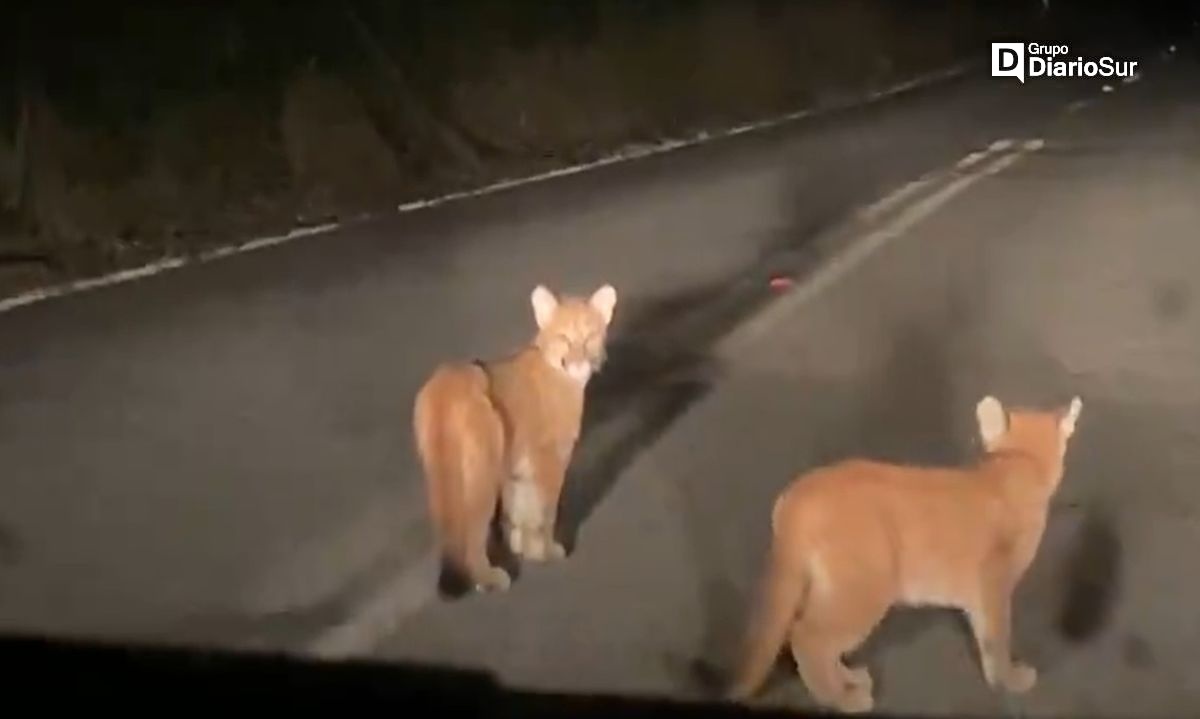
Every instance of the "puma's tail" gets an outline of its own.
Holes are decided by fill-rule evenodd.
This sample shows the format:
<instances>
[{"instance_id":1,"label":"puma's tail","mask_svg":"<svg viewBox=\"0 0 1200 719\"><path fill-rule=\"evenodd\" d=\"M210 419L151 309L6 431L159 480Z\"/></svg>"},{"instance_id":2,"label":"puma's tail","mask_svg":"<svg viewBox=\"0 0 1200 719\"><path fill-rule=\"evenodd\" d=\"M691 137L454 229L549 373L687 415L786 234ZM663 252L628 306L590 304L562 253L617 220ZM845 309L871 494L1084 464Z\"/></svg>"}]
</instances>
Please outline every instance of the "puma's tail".
<instances>
[{"instance_id":1,"label":"puma's tail","mask_svg":"<svg viewBox=\"0 0 1200 719\"><path fill-rule=\"evenodd\" d=\"M431 522L439 545L440 557L438 592L442 598L451 599L467 595L473 587L466 565L467 519L464 513L464 469L457 443L447 430L446 418L431 401L430 394L423 392L417 396L414 409L414 429L417 453L425 476Z\"/></svg>"},{"instance_id":2,"label":"puma's tail","mask_svg":"<svg viewBox=\"0 0 1200 719\"><path fill-rule=\"evenodd\" d=\"M725 698L732 700L745 700L750 698L766 681L793 624L802 608L809 586L809 579L806 573L784 562L773 550L758 600L758 604L752 616L741 662L725 692Z\"/></svg>"}]
</instances>

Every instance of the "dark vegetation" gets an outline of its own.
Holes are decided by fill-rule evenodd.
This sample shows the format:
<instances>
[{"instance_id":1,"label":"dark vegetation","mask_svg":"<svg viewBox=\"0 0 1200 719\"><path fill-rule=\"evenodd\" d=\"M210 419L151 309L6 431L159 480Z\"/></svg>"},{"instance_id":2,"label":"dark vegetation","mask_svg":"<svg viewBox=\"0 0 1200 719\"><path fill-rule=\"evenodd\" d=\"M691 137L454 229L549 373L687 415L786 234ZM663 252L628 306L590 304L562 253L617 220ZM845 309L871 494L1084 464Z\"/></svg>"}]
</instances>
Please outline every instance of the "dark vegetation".
<instances>
[{"instance_id":1,"label":"dark vegetation","mask_svg":"<svg viewBox=\"0 0 1200 719\"><path fill-rule=\"evenodd\" d=\"M1040 2L943 0L661 0L648 1L430 0L289 3L260 2L89 4L44 3L9 9L8 40L0 45L0 292L131 266L165 255L186 255L260 234L396 206L398 202L599 157L630 144L650 142L848 97L966 59L986 59L986 42L1037 21Z\"/></svg>"}]
</instances>

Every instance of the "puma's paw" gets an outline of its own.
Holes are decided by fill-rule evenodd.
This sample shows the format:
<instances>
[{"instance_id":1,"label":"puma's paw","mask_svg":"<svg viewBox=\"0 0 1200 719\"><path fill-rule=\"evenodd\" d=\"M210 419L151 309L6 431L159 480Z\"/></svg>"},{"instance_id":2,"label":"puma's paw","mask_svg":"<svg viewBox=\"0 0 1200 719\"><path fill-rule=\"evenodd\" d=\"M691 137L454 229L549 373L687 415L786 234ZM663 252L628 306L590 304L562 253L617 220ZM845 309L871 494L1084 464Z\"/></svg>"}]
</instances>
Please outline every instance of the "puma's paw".
<instances>
[{"instance_id":1,"label":"puma's paw","mask_svg":"<svg viewBox=\"0 0 1200 719\"><path fill-rule=\"evenodd\" d=\"M510 575L504 569L497 567L491 567L486 572L481 582L477 585L477 589L482 592L502 592L508 590L511 586L512 581Z\"/></svg>"},{"instance_id":2,"label":"puma's paw","mask_svg":"<svg viewBox=\"0 0 1200 719\"><path fill-rule=\"evenodd\" d=\"M874 706L871 688L862 684L848 684L845 690L835 703L835 708L842 713L853 714L861 714L871 712Z\"/></svg>"},{"instance_id":3,"label":"puma's paw","mask_svg":"<svg viewBox=\"0 0 1200 719\"><path fill-rule=\"evenodd\" d=\"M550 540L547 544L547 558L551 560L562 560L566 558L567 552L564 546L559 541Z\"/></svg>"},{"instance_id":4,"label":"puma's paw","mask_svg":"<svg viewBox=\"0 0 1200 719\"><path fill-rule=\"evenodd\" d=\"M547 555L547 547L543 537L531 534L525 538L523 545L524 552L520 555L529 561L540 562L545 560Z\"/></svg>"},{"instance_id":5,"label":"puma's paw","mask_svg":"<svg viewBox=\"0 0 1200 719\"><path fill-rule=\"evenodd\" d=\"M873 694L873 678L867 667L853 667L847 669L847 676L849 683L852 687L864 689L868 695Z\"/></svg>"},{"instance_id":6,"label":"puma's paw","mask_svg":"<svg viewBox=\"0 0 1200 719\"><path fill-rule=\"evenodd\" d=\"M1036 685L1038 674L1037 670L1031 665L1020 662L1014 661L1011 666L1004 680L1004 687L1009 693L1020 694L1028 692Z\"/></svg>"}]
</instances>

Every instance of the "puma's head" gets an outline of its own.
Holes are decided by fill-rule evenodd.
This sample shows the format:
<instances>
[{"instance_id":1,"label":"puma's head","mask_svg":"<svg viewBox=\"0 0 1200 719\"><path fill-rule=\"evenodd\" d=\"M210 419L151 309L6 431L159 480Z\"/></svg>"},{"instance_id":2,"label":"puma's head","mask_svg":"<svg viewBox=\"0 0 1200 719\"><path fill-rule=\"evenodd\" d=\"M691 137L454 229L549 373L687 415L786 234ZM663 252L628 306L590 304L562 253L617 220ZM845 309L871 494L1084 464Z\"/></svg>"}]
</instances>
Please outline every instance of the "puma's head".
<instances>
[{"instance_id":1,"label":"puma's head","mask_svg":"<svg viewBox=\"0 0 1200 719\"><path fill-rule=\"evenodd\" d=\"M976 412L980 434L985 450L989 453L1008 450L1015 450L1032 454L1049 463L1054 471L1054 483L1060 478L1068 442L1074 433L1083 404L1079 397L1074 397L1068 405L1051 410L1040 410L1025 408L1005 409L997 398L989 395L977 403Z\"/></svg>"},{"instance_id":2,"label":"puma's head","mask_svg":"<svg viewBox=\"0 0 1200 719\"><path fill-rule=\"evenodd\" d=\"M541 284L532 291L531 302L538 329L535 344L549 364L582 385L587 383L591 376L600 369L605 359L607 331L612 319L617 299L616 289L606 284L587 298L565 295L559 298Z\"/></svg>"}]
</instances>

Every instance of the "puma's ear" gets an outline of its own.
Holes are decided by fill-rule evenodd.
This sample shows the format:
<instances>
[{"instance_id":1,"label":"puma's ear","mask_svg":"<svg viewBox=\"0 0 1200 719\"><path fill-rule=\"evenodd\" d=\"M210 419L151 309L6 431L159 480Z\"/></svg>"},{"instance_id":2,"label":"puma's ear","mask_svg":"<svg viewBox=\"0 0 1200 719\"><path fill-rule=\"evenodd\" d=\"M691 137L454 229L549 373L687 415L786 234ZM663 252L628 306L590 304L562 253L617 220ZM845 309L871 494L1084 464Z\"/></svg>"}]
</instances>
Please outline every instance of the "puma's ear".
<instances>
[{"instance_id":1,"label":"puma's ear","mask_svg":"<svg viewBox=\"0 0 1200 719\"><path fill-rule=\"evenodd\" d=\"M1069 437L1074 433L1077 421L1082 408L1082 400L1077 396L1072 399L1068 407L1061 412L1060 429L1064 437Z\"/></svg>"},{"instance_id":2,"label":"puma's ear","mask_svg":"<svg viewBox=\"0 0 1200 719\"><path fill-rule=\"evenodd\" d=\"M602 317L606 325L611 322L617 300L617 293L614 287L610 284L606 284L594 292L590 299L590 304Z\"/></svg>"},{"instance_id":3,"label":"puma's ear","mask_svg":"<svg viewBox=\"0 0 1200 719\"><path fill-rule=\"evenodd\" d=\"M534 311L535 319L539 329L544 329L551 319L558 306L558 301L554 294L543 285L538 285L533 291L531 295L531 303Z\"/></svg>"},{"instance_id":4,"label":"puma's ear","mask_svg":"<svg viewBox=\"0 0 1200 719\"><path fill-rule=\"evenodd\" d=\"M979 426L980 435L985 447L991 450L1007 432L1007 418L1006 413L1000 401L989 394L977 404L976 413Z\"/></svg>"}]
</instances>

